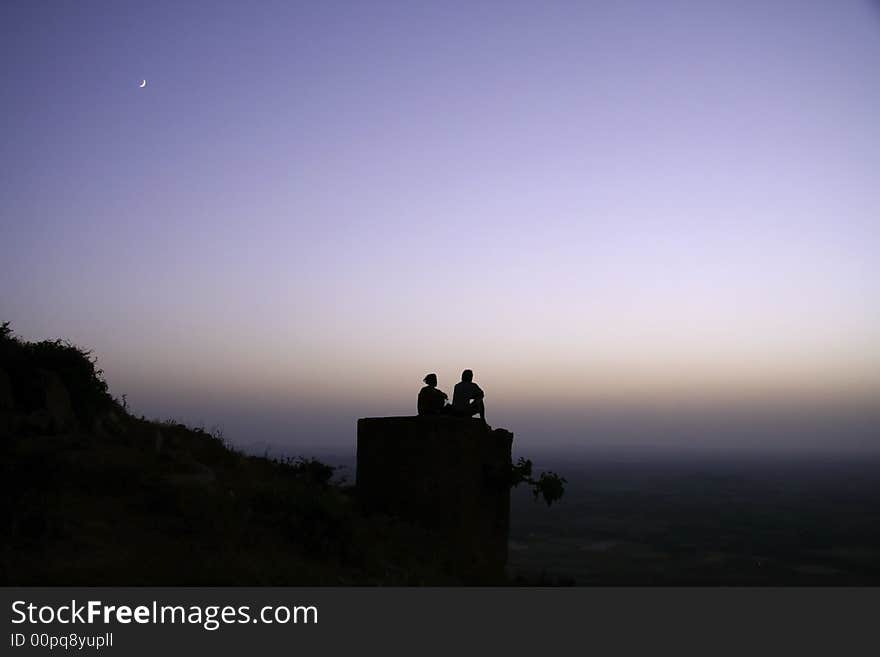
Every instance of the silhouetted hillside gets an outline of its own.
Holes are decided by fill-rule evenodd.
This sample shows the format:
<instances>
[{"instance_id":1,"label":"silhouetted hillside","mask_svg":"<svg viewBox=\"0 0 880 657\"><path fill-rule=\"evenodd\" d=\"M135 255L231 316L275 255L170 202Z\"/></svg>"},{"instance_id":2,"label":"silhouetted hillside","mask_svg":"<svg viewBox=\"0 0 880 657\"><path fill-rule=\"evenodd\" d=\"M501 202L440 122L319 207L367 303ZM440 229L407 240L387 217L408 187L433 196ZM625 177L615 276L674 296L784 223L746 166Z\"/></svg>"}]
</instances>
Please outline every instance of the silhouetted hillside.
<instances>
[{"instance_id":1,"label":"silhouetted hillside","mask_svg":"<svg viewBox=\"0 0 880 657\"><path fill-rule=\"evenodd\" d=\"M444 547L430 532L385 516L362 514L351 487L330 482L334 469L315 460L278 460L248 456L231 448L221 436L173 422L156 422L132 416L111 394L88 352L61 341L30 343L15 338L5 323L0 334L0 508L3 517L0 580L3 584L175 585L194 584L440 584L461 582Z\"/></svg>"}]
</instances>

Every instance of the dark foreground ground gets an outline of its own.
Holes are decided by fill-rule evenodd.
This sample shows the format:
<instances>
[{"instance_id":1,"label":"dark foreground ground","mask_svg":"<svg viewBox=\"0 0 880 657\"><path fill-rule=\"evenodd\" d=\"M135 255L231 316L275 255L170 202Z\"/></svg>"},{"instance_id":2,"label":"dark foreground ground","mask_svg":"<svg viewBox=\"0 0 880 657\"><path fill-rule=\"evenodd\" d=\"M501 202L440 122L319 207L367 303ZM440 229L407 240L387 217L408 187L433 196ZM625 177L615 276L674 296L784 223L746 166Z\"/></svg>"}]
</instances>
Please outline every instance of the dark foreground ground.
<instances>
[{"instance_id":1,"label":"dark foreground ground","mask_svg":"<svg viewBox=\"0 0 880 657\"><path fill-rule=\"evenodd\" d=\"M513 491L509 573L556 584L597 585L879 585L880 575L880 458L724 454L712 455L632 451L598 452L535 459L537 467L556 469L570 481L563 500L549 509L533 501L526 490Z\"/></svg>"}]
</instances>

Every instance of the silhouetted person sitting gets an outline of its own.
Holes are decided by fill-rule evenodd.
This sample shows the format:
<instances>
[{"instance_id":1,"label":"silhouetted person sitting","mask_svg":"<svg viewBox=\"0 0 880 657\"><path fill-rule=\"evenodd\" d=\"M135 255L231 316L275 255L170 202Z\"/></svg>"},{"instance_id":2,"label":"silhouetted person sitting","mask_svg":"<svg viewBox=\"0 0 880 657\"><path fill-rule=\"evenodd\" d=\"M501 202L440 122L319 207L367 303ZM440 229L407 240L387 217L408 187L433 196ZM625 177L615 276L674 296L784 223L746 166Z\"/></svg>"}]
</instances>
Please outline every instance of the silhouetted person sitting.
<instances>
[{"instance_id":1,"label":"silhouetted person sitting","mask_svg":"<svg viewBox=\"0 0 880 657\"><path fill-rule=\"evenodd\" d=\"M473 372L469 369L465 369L462 374L462 380L454 388L452 408L453 414L464 417L471 417L478 414L485 423L484 392L477 384L473 383Z\"/></svg>"},{"instance_id":2,"label":"silhouetted person sitting","mask_svg":"<svg viewBox=\"0 0 880 657\"><path fill-rule=\"evenodd\" d=\"M419 415L427 415L440 414L445 412L445 406L448 395L437 388L438 381L435 373L429 373L424 379L425 386L419 391L417 407Z\"/></svg>"}]
</instances>

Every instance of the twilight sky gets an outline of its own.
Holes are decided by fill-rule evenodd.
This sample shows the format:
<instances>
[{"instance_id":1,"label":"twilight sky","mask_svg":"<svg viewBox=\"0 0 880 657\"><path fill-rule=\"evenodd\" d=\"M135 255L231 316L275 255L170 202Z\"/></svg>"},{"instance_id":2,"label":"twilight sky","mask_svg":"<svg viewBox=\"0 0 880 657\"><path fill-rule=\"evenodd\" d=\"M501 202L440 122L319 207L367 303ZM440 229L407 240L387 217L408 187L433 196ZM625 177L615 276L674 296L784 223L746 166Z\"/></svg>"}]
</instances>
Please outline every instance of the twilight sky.
<instances>
[{"instance_id":1,"label":"twilight sky","mask_svg":"<svg viewBox=\"0 0 880 657\"><path fill-rule=\"evenodd\" d=\"M64 337L96 351L113 391L145 415L222 426L234 442L353 445L355 417L412 413L423 374L435 370L445 391L468 366L486 391L489 422L513 429L522 445L632 442L660 444L766 444L878 448L863 414L880 396L880 10L865 0L630 2L7 2L0 4L0 315L25 339ZM741 432L705 432L705 417L715 427L743 421ZM784 417L813 431L772 430ZM742 420L767 416L760 430ZM823 418L806 423L806 408Z\"/></svg>"}]
</instances>

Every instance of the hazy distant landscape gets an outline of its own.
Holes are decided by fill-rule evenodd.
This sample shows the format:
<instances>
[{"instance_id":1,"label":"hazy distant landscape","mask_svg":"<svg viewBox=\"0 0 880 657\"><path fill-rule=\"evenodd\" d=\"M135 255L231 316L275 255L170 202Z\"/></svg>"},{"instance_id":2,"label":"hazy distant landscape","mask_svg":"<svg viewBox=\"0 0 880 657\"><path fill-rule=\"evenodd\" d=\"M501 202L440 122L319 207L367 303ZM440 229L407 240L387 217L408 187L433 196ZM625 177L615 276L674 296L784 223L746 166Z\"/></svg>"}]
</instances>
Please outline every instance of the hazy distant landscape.
<instances>
[{"instance_id":1,"label":"hazy distant landscape","mask_svg":"<svg viewBox=\"0 0 880 657\"><path fill-rule=\"evenodd\" d=\"M509 570L512 576L544 577L547 582L583 585L624 584L843 585L880 583L880 468L879 458L759 454L713 455L696 453L629 450L537 459L539 466L560 470L569 480L564 500L550 508L534 502L526 491L516 490L513 494Z\"/></svg>"}]
</instances>

